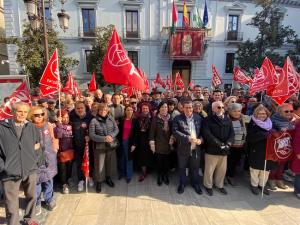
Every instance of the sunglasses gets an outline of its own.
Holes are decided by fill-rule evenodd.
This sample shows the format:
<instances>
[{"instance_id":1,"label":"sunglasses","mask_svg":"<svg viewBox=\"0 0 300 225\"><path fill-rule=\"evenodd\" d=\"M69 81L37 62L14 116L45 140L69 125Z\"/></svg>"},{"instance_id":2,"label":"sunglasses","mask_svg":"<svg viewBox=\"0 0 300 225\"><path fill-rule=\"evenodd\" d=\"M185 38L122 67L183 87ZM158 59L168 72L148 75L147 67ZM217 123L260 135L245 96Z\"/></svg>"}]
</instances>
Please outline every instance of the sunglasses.
<instances>
[{"instance_id":1,"label":"sunglasses","mask_svg":"<svg viewBox=\"0 0 300 225\"><path fill-rule=\"evenodd\" d=\"M283 112L288 113L293 113L293 110L286 110Z\"/></svg>"},{"instance_id":2,"label":"sunglasses","mask_svg":"<svg viewBox=\"0 0 300 225\"><path fill-rule=\"evenodd\" d=\"M224 106L219 106L216 108L220 109L224 109Z\"/></svg>"},{"instance_id":3,"label":"sunglasses","mask_svg":"<svg viewBox=\"0 0 300 225\"><path fill-rule=\"evenodd\" d=\"M35 116L33 117L42 117L46 114L44 113L38 113L33 115Z\"/></svg>"}]
</instances>

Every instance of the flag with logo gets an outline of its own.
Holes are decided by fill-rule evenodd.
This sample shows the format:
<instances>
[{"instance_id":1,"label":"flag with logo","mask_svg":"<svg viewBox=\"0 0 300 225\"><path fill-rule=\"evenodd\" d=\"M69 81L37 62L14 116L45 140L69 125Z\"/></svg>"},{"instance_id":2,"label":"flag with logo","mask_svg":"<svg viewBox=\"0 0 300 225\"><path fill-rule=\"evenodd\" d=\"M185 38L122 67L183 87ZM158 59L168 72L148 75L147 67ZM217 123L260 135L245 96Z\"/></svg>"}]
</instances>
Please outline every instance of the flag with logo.
<instances>
[{"instance_id":1,"label":"flag with logo","mask_svg":"<svg viewBox=\"0 0 300 225\"><path fill-rule=\"evenodd\" d=\"M174 86L172 80L172 75L167 75L166 82L166 84L169 90L173 90L174 88Z\"/></svg>"},{"instance_id":2,"label":"flag with logo","mask_svg":"<svg viewBox=\"0 0 300 225\"><path fill-rule=\"evenodd\" d=\"M202 21L197 7L195 6L193 10L193 24L192 22L193 27L200 28L204 27L203 26L203 22Z\"/></svg>"},{"instance_id":3,"label":"flag with logo","mask_svg":"<svg viewBox=\"0 0 300 225\"><path fill-rule=\"evenodd\" d=\"M97 90L97 86L95 77L95 73L93 71L91 78L88 89L89 89L89 92L95 92Z\"/></svg>"},{"instance_id":4,"label":"flag with logo","mask_svg":"<svg viewBox=\"0 0 300 225\"><path fill-rule=\"evenodd\" d=\"M166 88L166 84L164 82L161 78L159 73L158 72L155 80L155 83L160 85L161 87L165 89Z\"/></svg>"},{"instance_id":5,"label":"flag with logo","mask_svg":"<svg viewBox=\"0 0 300 225\"><path fill-rule=\"evenodd\" d=\"M185 28L188 28L190 26L189 22L189 18L187 8L186 1L184 0L183 11L183 23Z\"/></svg>"},{"instance_id":6,"label":"flag with logo","mask_svg":"<svg viewBox=\"0 0 300 225\"><path fill-rule=\"evenodd\" d=\"M171 35L175 34L176 30L176 24L178 20L178 15L177 8L175 2L175 0L173 0L172 11L172 22Z\"/></svg>"},{"instance_id":7,"label":"flag with logo","mask_svg":"<svg viewBox=\"0 0 300 225\"><path fill-rule=\"evenodd\" d=\"M184 83L179 72L177 72L175 78L175 86L180 89L184 89L185 87Z\"/></svg>"},{"instance_id":8,"label":"flag with logo","mask_svg":"<svg viewBox=\"0 0 300 225\"><path fill-rule=\"evenodd\" d=\"M288 80L289 93L289 97L297 92L300 88L300 76L299 74L296 70L290 58L288 57L287 56L285 63L283 67L284 72L287 74Z\"/></svg>"},{"instance_id":9,"label":"flag with logo","mask_svg":"<svg viewBox=\"0 0 300 225\"><path fill-rule=\"evenodd\" d=\"M70 72L68 75L67 81L64 88L63 87L61 91L64 93L68 93L67 94L73 95L75 94L74 89L74 79L72 74Z\"/></svg>"},{"instance_id":10,"label":"flag with logo","mask_svg":"<svg viewBox=\"0 0 300 225\"><path fill-rule=\"evenodd\" d=\"M239 83L242 84L250 84L252 81L252 79L245 74L240 68L236 66L237 67L234 67L233 79L234 81Z\"/></svg>"},{"instance_id":11,"label":"flag with logo","mask_svg":"<svg viewBox=\"0 0 300 225\"><path fill-rule=\"evenodd\" d=\"M286 161L290 160L293 156L292 141L292 132L290 131L281 131L277 132L270 132L267 138L267 142L266 155L265 159L267 160L276 161Z\"/></svg>"},{"instance_id":12,"label":"flag with logo","mask_svg":"<svg viewBox=\"0 0 300 225\"><path fill-rule=\"evenodd\" d=\"M20 102L24 102L29 104L30 106L31 104L31 100L29 92L29 89L25 81L23 81L17 89L10 95L9 99L0 110L0 120L4 120L5 119L10 118L13 116L12 113L12 108L15 103Z\"/></svg>"},{"instance_id":13,"label":"flag with logo","mask_svg":"<svg viewBox=\"0 0 300 225\"><path fill-rule=\"evenodd\" d=\"M212 85L213 87L217 87L221 85L222 84L222 80L221 77L218 72L214 64L212 66Z\"/></svg>"},{"instance_id":14,"label":"flag with logo","mask_svg":"<svg viewBox=\"0 0 300 225\"><path fill-rule=\"evenodd\" d=\"M273 90L267 94L279 105L281 105L290 97L289 92L289 83L287 74L281 67L277 66L276 65L275 69L278 75L278 81L275 86Z\"/></svg>"},{"instance_id":15,"label":"flag with logo","mask_svg":"<svg viewBox=\"0 0 300 225\"><path fill-rule=\"evenodd\" d=\"M89 176L89 171L90 173L89 168L89 147L88 142L86 142L84 150L84 153L81 166L81 169L85 178L88 178Z\"/></svg>"}]
</instances>

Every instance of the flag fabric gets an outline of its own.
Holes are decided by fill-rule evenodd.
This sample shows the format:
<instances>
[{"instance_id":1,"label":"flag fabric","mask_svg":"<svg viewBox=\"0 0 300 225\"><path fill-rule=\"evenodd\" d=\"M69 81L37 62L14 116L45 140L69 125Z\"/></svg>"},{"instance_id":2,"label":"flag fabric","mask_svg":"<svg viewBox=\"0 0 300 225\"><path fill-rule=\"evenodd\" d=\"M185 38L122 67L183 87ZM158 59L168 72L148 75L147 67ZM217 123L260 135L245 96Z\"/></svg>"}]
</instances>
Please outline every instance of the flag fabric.
<instances>
[{"instance_id":1,"label":"flag fabric","mask_svg":"<svg viewBox=\"0 0 300 225\"><path fill-rule=\"evenodd\" d=\"M287 58L284 65L283 69L284 71L287 75L289 83L289 97L297 92L300 88L300 77L293 65L293 64L289 57L287 57Z\"/></svg>"},{"instance_id":2,"label":"flag fabric","mask_svg":"<svg viewBox=\"0 0 300 225\"><path fill-rule=\"evenodd\" d=\"M204 27L206 27L208 23L208 11L207 4L206 0L205 1L204 9L203 18L203 23Z\"/></svg>"},{"instance_id":3,"label":"flag fabric","mask_svg":"<svg viewBox=\"0 0 300 225\"><path fill-rule=\"evenodd\" d=\"M164 82L161 78L159 73L158 72L155 80L155 83L160 85L161 87L165 89L166 88L166 84Z\"/></svg>"},{"instance_id":4,"label":"flag fabric","mask_svg":"<svg viewBox=\"0 0 300 225\"><path fill-rule=\"evenodd\" d=\"M189 86L190 90L193 90L195 85L194 86L194 82L192 81L190 81Z\"/></svg>"},{"instance_id":5,"label":"flag fabric","mask_svg":"<svg viewBox=\"0 0 300 225\"><path fill-rule=\"evenodd\" d=\"M65 87L61 89L63 90L60 90L64 93L71 94L71 95L75 95L74 88L74 79L72 74L70 73L69 72L68 77Z\"/></svg>"},{"instance_id":6,"label":"flag fabric","mask_svg":"<svg viewBox=\"0 0 300 225\"><path fill-rule=\"evenodd\" d=\"M60 88L60 83L59 66L57 49L55 49L43 73L39 83L40 85L47 86L45 87L42 87L41 90L42 94L45 95L49 94L51 88L56 90L57 92ZM46 87L50 87L47 89Z\"/></svg>"},{"instance_id":7,"label":"flag fabric","mask_svg":"<svg viewBox=\"0 0 300 225\"><path fill-rule=\"evenodd\" d=\"M235 68L234 66L233 79L234 81L239 83L242 84L250 84L252 81L252 79L245 74L240 68L236 66Z\"/></svg>"},{"instance_id":8,"label":"flag fabric","mask_svg":"<svg viewBox=\"0 0 300 225\"><path fill-rule=\"evenodd\" d=\"M141 69L137 67L137 69L144 82L144 89L142 91L150 92L150 89L148 77Z\"/></svg>"},{"instance_id":9,"label":"flag fabric","mask_svg":"<svg viewBox=\"0 0 300 225\"><path fill-rule=\"evenodd\" d=\"M268 87L270 82L269 81L265 74L263 73L262 68L260 69L256 68L254 71L254 77L252 82L250 86L249 94L252 95L257 92L258 92L262 91L267 90Z\"/></svg>"},{"instance_id":10,"label":"flag fabric","mask_svg":"<svg viewBox=\"0 0 300 225\"><path fill-rule=\"evenodd\" d=\"M180 89L184 89L185 87L184 83L179 72L176 73L175 82L175 86Z\"/></svg>"},{"instance_id":11,"label":"flag fabric","mask_svg":"<svg viewBox=\"0 0 300 225\"><path fill-rule=\"evenodd\" d=\"M212 83L213 87L217 87L222 84L222 80L221 77L218 72L214 64L212 66Z\"/></svg>"},{"instance_id":12,"label":"flag fabric","mask_svg":"<svg viewBox=\"0 0 300 225\"><path fill-rule=\"evenodd\" d=\"M95 73L93 71L91 78L88 89L89 89L89 92L95 92L97 90L97 86L95 77Z\"/></svg>"},{"instance_id":13,"label":"flag fabric","mask_svg":"<svg viewBox=\"0 0 300 225\"><path fill-rule=\"evenodd\" d=\"M44 97L46 97L50 95L56 95L58 93L58 89L56 88L51 87L44 85L40 84L40 87L39 88L41 92L41 95Z\"/></svg>"},{"instance_id":14,"label":"flag fabric","mask_svg":"<svg viewBox=\"0 0 300 225\"><path fill-rule=\"evenodd\" d=\"M0 120L4 120L5 119L10 118L13 116L11 110L13 105L18 102L24 102L29 104L30 106L31 104L31 100L29 92L29 89L25 81L23 81L15 91L10 95L9 100L3 105L5 106L1 108L0 113Z\"/></svg>"},{"instance_id":15,"label":"flag fabric","mask_svg":"<svg viewBox=\"0 0 300 225\"><path fill-rule=\"evenodd\" d=\"M287 74L283 69L279 67L275 67L276 71L278 74L278 81L272 92L268 93L269 96L279 105L281 105L290 97L289 92L289 83Z\"/></svg>"},{"instance_id":16,"label":"flag fabric","mask_svg":"<svg viewBox=\"0 0 300 225\"><path fill-rule=\"evenodd\" d=\"M178 15L177 8L175 2L175 0L173 0L172 11L172 24L171 33L172 35L175 34L176 30L176 24L178 20Z\"/></svg>"},{"instance_id":17,"label":"flag fabric","mask_svg":"<svg viewBox=\"0 0 300 225\"><path fill-rule=\"evenodd\" d=\"M293 151L291 141L292 143L292 132L290 131L280 131L278 132L270 132L268 135L267 140L266 155L265 159L267 160L276 161L287 161L293 157Z\"/></svg>"},{"instance_id":18,"label":"flag fabric","mask_svg":"<svg viewBox=\"0 0 300 225\"><path fill-rule=\"evenodd\" d=\"M144 81L134 65L127 55L126 51L120 41L119 37L115 28L114 27L112 34L105 57L104 58L102 66L102 71L104 79L107 83L126 85L133 87L138 90L144 90Z\"/></svg>"},{"instance_id":19,"label":"flag fabric","mask_svg":"<svg viewBox=\"0 0 300 225\"><path fill-rule=\"evenodd\" d=\"M132 87L124 86L123 87L120 92L123 93L121 94L127 93L127 96L130 97L132 96L134 92Z\"/></svg>"},{"instance_id":20,"label":"flag fabric","mask_svg":"<svg viewBox=\"0 0 300 225\"><path fill-rule=\"evenodd\" d=\"M277 74L274 67L272 63L267 56L264 60L261 67L263 72L265 76L267 81L268 81L267 92L268 95L273 91L277 80Z\"/></svg>"},{"instance_id":21,"label":"flag fabric","mask_svg":"<svg viewBox=\"0 0 300 225\"><path fill-rule=\"evenodd\" d=\"M89 168L89 149L88 142L86 142L84 150L84 153L81 166L81 169L85 178L89 177L89 171L90 173Z\"/></svg>"},{"instance_id":22,"label":"flag fabric","mask_svg":"<svg viewBox=\"0 0 300 225\"><path fill-rule=\"evenodd\" d=\"M174 86L172 80L172 75L168 75L166 81L166 86L167 86L169 90L173 90L174 88Z\"/></svg>"},{"instance_id":23,"label":"flag fabric","mask_svg":"<svg viewBox=\"0 0 300 225\"><path fill-rule=\"evenodd\" d=\"M185 28L188 28L189 26L189 20L187 8L186 1L184 1L183 10L183 23Z\"/></svg>"},{"instance_id":24,"label":"flag fabric","mask_svg":"<svg viewBox=\"0 0 300 225\"><path fill-rule=\"evenodd\" d=\"M74 86L74 92L75 96L80 96L81 95L81 91L77 82L74 80L74 84L73 82Z\"/></svg>"},{"instance_id":25,"label":"flag fabric","mask_svg":"<svg viewBox=\"0 0 300 225\"><path fill-rule=\"evenodd\" d=\"M193 10L193 24L192 22L193 27L200 28L204 27L203 26L203 22L202 21L197 7L195 6Z\"/></svg>"},{"instance_id":26,"label":"flag fabric","mask_svg":"<svg viewBox=\"0 0 300 225\"><path fill-rule=\"evenodd\" d=\"M152 79L151 84L151 88L153 89L157 88L157 86L154 79L153 81Z\"/></svg>"}]
</instances>

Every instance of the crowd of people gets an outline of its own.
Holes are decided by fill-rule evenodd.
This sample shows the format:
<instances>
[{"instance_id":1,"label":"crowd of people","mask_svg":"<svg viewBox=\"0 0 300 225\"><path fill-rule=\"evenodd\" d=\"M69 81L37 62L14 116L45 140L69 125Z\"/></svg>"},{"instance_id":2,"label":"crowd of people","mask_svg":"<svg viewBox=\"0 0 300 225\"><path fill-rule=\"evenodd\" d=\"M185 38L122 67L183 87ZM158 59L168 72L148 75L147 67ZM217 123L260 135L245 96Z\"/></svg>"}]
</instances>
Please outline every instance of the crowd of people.
<instances>
[{"instance_id":1,"label":"crowd of people","mask_svg":"<svg viewBox=\"0 0 300 225\"><path fill-rule=\"evenodd\" d=\"M191 90L167 90L163 92L155 89L151 93L145 92L129 96L119 93L105 94L99 89L92 93L75 97L63 93L59 99L42 99L37 96L33 97L32 107L22 102L15 103L12 110L13 118L0 121L0 160L1 176L6 207L6 219L10 225L19 224L19 203L18 189L22 186L27 202L23 220L28 224L37 224L33 217L41 213L42 197L45 202L45 207L49 210L55 209L56 205L54 197L54 176L59 177L55 181L60 182L62 194L69 194L71 179L78 180L77 187L78 192L84 191L85 185L94 186L97 193L101 192L104 184L112 188L115 186L113 172L116 168L119 178L130 184L135 170L139 173L138 182L144 182L150 172L157 175L157 186L169 185L169 175L177 169L178 175L178 194L184 193L186 185L191 184L197 194L201 195L203 190L211 197L215 190L227 196L225 184L235 186L240 182L235 175L239 167L250 172L249 189L256 196L262 191L268 196L271 190L288 188L285 182L294 182L294 190L296 197L300 199L300 102L297 95L292 96L287 102L279 107L266 96L249 97L244 90L235 89L229 94L218 89L211 91L207 88L197 85ZM280 162L270 161L265 162L267 136L271 130L283 131L293 130L293 144L294 155L292 160ZM87 180L81 168L86 145L89 147L89 176ZM113 161L115 154L117 160L115 169ZM76 173L77 179L71 176Z\"/></svg>"}]
</instances>

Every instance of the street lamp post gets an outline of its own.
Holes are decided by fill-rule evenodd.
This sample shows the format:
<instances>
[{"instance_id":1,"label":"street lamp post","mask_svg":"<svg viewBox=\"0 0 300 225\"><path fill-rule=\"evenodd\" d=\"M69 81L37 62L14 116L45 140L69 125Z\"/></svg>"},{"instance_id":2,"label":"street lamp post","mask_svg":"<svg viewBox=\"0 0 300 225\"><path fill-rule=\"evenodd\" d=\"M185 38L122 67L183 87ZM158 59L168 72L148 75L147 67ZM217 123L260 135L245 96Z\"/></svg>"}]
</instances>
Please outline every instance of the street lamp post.
<instances>
[{"instance_id":1,"label":"street lamp post","mask_svg":"<svg viewBox=\"0 0 300 225\"><path fill-rule=\"evenodd\" d=\"M45 60L46 65L47 64L49 60L49 54L48 37L48 33L46 20L45 11L45 1L43 0L24 0L29 21L30 21L30 25L31 29L36 30L40 28L41 24L42 24L44 36ZM61 28L64 32L68 29L70 16L66 13L64 9L60 9L62 10L57 15L59 20L59 24ZM62 5L64 4L66 0L60 0L60 1ZM41 8L39 8L39 5L41 5Z\"/></svg>"}]
</instances>

